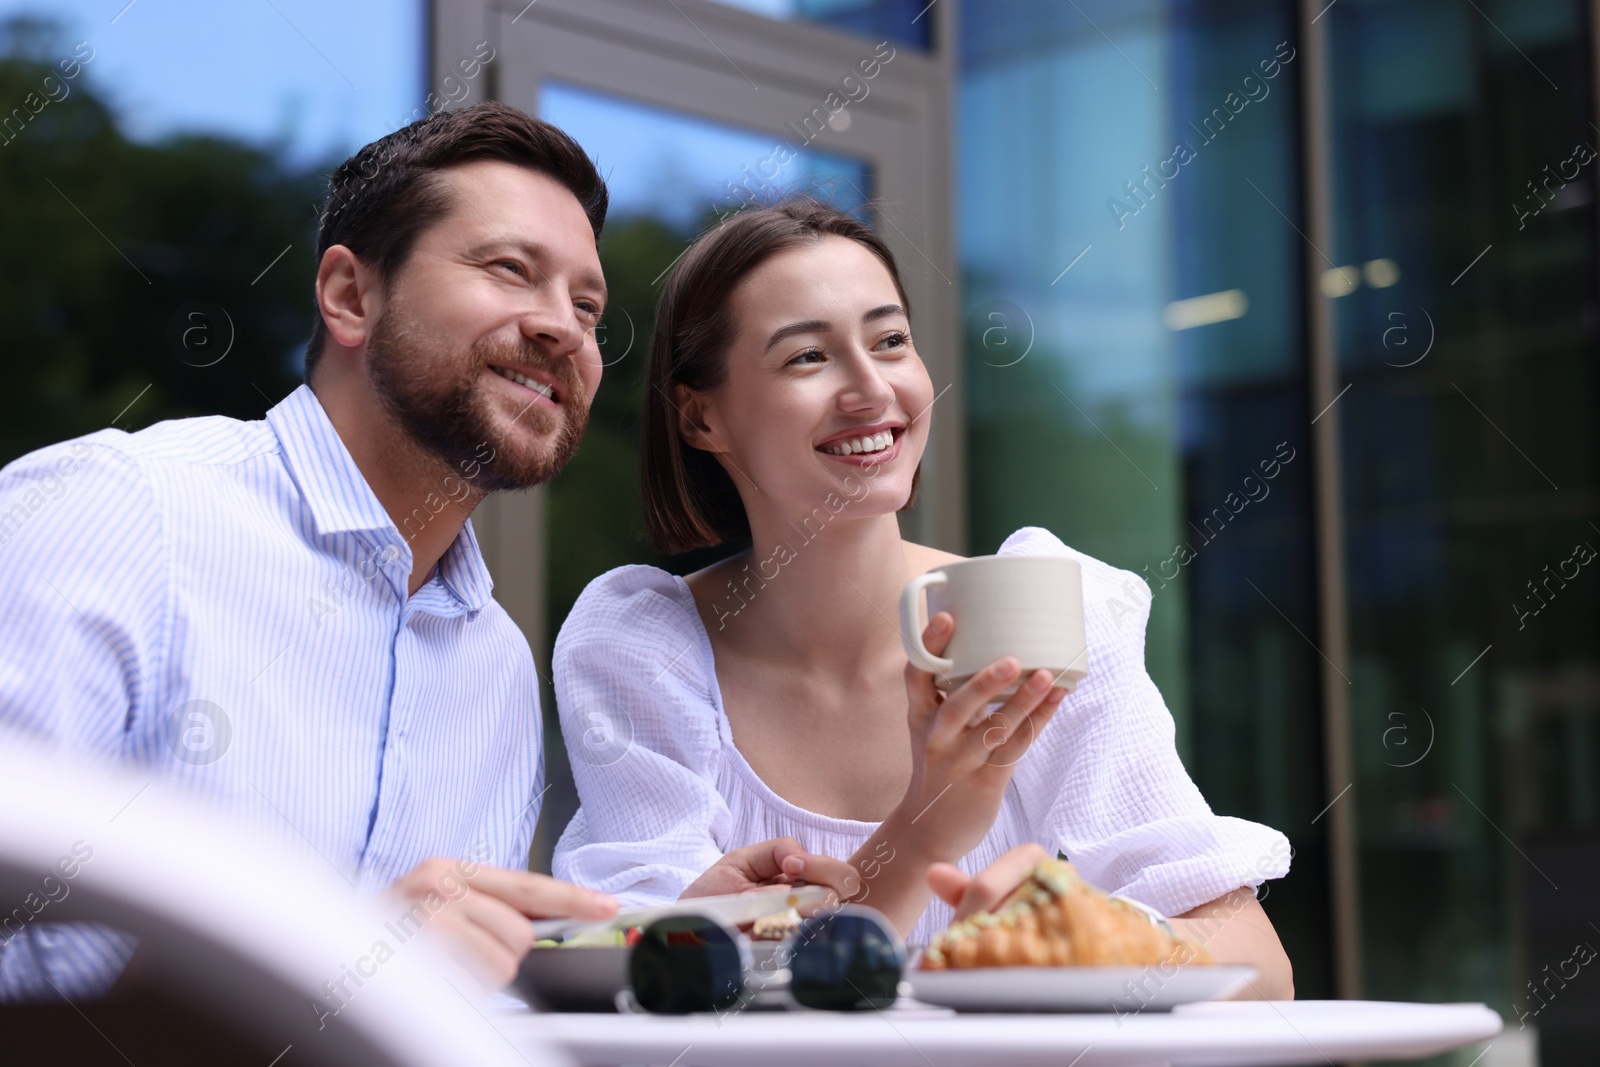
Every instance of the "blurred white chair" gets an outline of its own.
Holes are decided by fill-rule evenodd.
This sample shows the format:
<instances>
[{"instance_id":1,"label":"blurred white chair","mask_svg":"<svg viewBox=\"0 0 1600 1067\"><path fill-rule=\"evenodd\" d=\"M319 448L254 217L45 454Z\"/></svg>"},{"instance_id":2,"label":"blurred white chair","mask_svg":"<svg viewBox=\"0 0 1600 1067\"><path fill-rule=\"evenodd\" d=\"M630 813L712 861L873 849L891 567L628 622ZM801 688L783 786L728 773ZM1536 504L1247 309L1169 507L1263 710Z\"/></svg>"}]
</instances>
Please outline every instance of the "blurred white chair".
<instances>
[{"instance_id":1,"label":"blurred white chair","mask_svg":"<svg viewBox=\"0 0 1600 1067\"><path fill-rule=\"evenodd\" d=\"M51 875L70 887L65 896L41 909L35 922L94 921L106 923L141 938L136 964L141 985L153 985L190 1012L276 1050L294 1047L288 1063L350 1063L419 1067L457 1063L499 1067L564 1067L572 1061L552 1047L527 1047L524 1025L515 1049L480 1010L484 991L422 937L399 944L374 905L358 896L327 867L242 833L166 796L145 777L65 765L12 736L0 734L0 913L8 915ZM313 999L329 1000L323 983L339 979L381 941L395 949L333 1017L320 1017ZM94 853L69 880L56 873L57 862L82 840ZM5 1059L6 1038L0 1036L0 1059Z\"/></svg>"}]
</instances>

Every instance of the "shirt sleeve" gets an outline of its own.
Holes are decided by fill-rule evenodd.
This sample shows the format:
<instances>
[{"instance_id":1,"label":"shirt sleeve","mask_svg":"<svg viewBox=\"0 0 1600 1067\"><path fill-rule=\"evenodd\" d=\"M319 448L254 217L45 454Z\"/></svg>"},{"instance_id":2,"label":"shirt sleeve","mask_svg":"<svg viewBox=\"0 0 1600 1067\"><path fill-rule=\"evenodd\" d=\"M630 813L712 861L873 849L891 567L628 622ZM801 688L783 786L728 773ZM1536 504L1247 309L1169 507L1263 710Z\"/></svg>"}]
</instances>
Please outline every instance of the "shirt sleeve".
<instances>
[{"instance_id":1,"label":"shirt sleeve","mask_svg":"<svg viewBox=\"0 0 1600 1067\"><path fill-rule=\"evenodd\" d=\"M558 636L552 661L559 716L581 806L556 847L552 865L555 876L615 895L626 906L669 902L723 856L733 817L714 783L720 750L718 728L700 622L678 595L673 577L653 567L624 567L597 578L582 594Z\"/></svg>"},{"instance_id":2,"label":"shirt sleeve","mask_svg":"<svg viewBox=\"0 0 1600 1067\"><path fill-rule=\"evenodd\" d=\"M5 610L0 613L0 729L22 733L65 754L91 762L131 756L148 761L161 754L133 751L141 734L159 745L162 731L152 716L168 606L166 549L154 495L136 461L119 450L86 438L31 453L0 470L0 589L5 590ZM29 918L25 924L0 936L0 1001L91 997L106 992L123 970L137 941L99 924L42 922Z\"/></svg>"},{"instance_id":3,"label":"shirt sleeve","mask_svg":"<svg viewBox=\"0 0 1600 1067\"><path fill-rule=\"evenodd\" d=\"M6 589L6 610L0 614L0 726L30 734L50 747L91 759L149 755L126 751L131 737L151 734L153 705L169 608L167 547L154 494L137 461L117 449L84 438L28 455L0 471L0 589Z\"/></svg>"},{"instance_id":4,"label":"shirt sleeve","mask_svg":"<svg viewBox=\"0 0 1600 1067\"><path fill-rule=\"evenodd\" d=\"M1291 852L1285 835L1265 825L1213 813L1176 753L1174 720L1145 667L1144 650L1152 594L1140 577L1075 552L1081 564L1089 657L1088 675L1061 708L1017 770L1025 803L1047 813L1041 822L1051 840L1093 885L1176 915L1240 888L1287 874Z\"/></svg>"},{"instance_id":5,"label":"shirt sleeve","mask_svg":"<svg viewBox=\"0 0 1600 1067\"><path fill-rule=\"evenodd\" d=\"M40 922L27 925L14 935L0 937L0 1004L55 1001L64 998L70 1001L100 999L113 987L137 947L137 938L98 923L56 923Z\"/></svg>"}]
</instances>

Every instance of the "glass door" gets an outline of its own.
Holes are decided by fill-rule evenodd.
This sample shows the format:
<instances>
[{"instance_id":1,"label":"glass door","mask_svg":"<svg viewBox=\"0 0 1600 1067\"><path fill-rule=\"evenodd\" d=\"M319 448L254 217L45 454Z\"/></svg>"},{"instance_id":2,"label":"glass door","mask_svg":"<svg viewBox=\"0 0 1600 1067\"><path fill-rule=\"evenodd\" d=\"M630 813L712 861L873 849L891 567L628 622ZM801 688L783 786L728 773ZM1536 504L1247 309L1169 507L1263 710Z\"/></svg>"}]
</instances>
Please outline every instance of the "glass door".
<instances>
[{"instance_id":1,"label":"glass door","mask_svg":"<svg viewBox=\"0 0 1600 1067\"><path fill-rule=\"evenodd\" d=\"M563 476L541 491L486 503L474 520L496 579L496 594L526 632L543 671L555 632L586 582L609 568L635 562L692 570L697 561L659 559L647 546L639 501L637 455L645 355L662 278L693 236L731 211L793 191L810 191L847 209L867 211L900 260L923 355L938 391L954 384L959 371L949 178L949 76L945 60L891 33L869 36L759 14L706 0L515 0L440 0L435 13L435 65L447 70L452 57L492 49L485 92L561 126L581 143L606 176L613 199L600 251L612 298L600 339L607 368L583 446ZM964 547L960 388L943 393L924 467L919 505L908 519L914 535L956 551ZM551 699L547 699L549 791L533 862L539 867L575 806Z\"/></svg>"}]
</instances>

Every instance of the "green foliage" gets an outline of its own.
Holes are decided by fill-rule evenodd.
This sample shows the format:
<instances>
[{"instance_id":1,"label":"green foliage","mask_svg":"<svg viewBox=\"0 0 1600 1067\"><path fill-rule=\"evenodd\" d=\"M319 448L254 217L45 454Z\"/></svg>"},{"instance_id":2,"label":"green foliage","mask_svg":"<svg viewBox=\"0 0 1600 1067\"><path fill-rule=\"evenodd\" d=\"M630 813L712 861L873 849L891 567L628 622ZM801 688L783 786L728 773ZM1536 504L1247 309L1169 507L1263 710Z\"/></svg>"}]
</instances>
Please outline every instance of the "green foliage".
<instances>
[{"instance_id":1,"label":"green foliage","mask_svg":"<svg viewBox=\"0 0 1600 1067\"><path fill-rule=\"evenodd\" d=\"M601 337L605 369L591 409L591 422L578 455L550 487L548 633L552 639L587 582L607 570L630 562L665 566L668 561L651 548L645 535L639 486L638 445L646 362L661 274L686 247L687 238L654 218L613 220L604 233L601 256L610 296Z\"/></svg>"},{"instance_id":2,"label":"green foliage","mask_svg":"<svg viewBox=\"0 0 1600 1067\"><path fill-rule=\"evenodd\" d=\"M164 419L209 414L255 419L300 383L298 353L311 331L316 217L329 167L295 172L266 148L218 136L179 136L152 145L133 142L120 131L114 111L92 90L93 60L34 114L27 101L74 51L56 25L15 18L0 25L0 118L23 108L0 144L0 362L7 374L0 395L0 465L41 446L115 425L128 431ZM601 345L608 365L593 406L589 433L571 467L551 486L549 630L552 637L586 582L607 569L629 562L671 563L651 550L644 535L637 461L644 368L660 276L685 248L689 236L650 218L614 219L603 241L602 258L612 298Z\"/></svg>"},{"instance_id":3,"label":"green foliage","mask_svg":"<svg viewBox=\"0 0 1600 1067\"><path fill-rule=\"evenodd\" d=\"M720 546L669 557L656 552L649 544L644 525L638 462L641 412L649 343L653 331L655 307L666 269L678 259L694 235L706 231L719 220L709 211L691 231L681 231L653 217L640 216L612 219L604 233L600 255L610 295L601 336L603 357L607 364L591 410L591 423L576 458L550 486L548 632L551 642L586 583L608 570L626 564L651 564L680 574L697 570L746 546L739 544Z\"/></svg>"},{"instance_id":4,"label":"green foliage","mask_svg":"<svg viewBox=\"0 0 1600 1067\"><path fill-rule=\"evenodd\" d=\"M58 63L73 56L73 45L51 24L16 18L0 26L0 115L15 118L0 142L0 352L7 387L0 391L0 465L46 444L104 428L138 397L116 425L129 430L167 418L213 413L255 419L299 383L296 355L312 323L315 216L325 182L323 173L289 171L268 149L221 137L183 136L148 145L124 137L110 108L93 90L93 60L68 80ZM201 319L187 316L204 301Z\"/></svg>"}]
</instances>

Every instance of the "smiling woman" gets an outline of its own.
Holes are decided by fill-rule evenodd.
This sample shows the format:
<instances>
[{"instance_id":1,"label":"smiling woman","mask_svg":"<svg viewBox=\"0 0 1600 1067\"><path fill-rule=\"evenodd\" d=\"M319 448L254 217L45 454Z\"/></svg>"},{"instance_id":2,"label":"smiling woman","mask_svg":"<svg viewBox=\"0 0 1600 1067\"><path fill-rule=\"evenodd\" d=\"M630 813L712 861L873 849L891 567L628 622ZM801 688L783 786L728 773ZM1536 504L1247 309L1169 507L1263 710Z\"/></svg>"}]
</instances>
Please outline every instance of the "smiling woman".
<instances>
[{"instance_id":1,"label":"smiling woman","mask_svg":"<svg viewBox=\"0 0 1600 1067\"><path fill-rule=\"evenodd\" d=\"M617 758L573 761L582 806L555 851L556 873L640 904L713 891L698 874L726 853L776 838L795 838L809 856L785 859L781 878L821 880L823 865L846 861L845 894L876 906L912 941L927 941L953 914L927 878L938 863L983 869L1020 847L1067 853L1093 884L1131 896L1175 917L1227 914L1206 939L1217 960L1256 964L1263 995L1285 996L1293 988L1288 960L1249 888L1287 871L1288 843L1267 827L1212 815L1176 757L1171 717L1143 667L1143 625L1120 631L1101 606L1108 592L1136 578L1069 548L1043 529L1017 530L999 553L1072 556L1082 568L1089 640L1088 679L1069 695L1043 670L1024 672L1015 657L1001 657L943 696L931 675L908 664L892 618L907 580L959 557L902 539L897 514L910 503L927 440L934 389L913 341L909 307L893 255L859 219L801 197L735 216L702 236L672 268L663 290L649 362L642 462L647 522L659 549L715 548L748 537L751 546L682 579L648 566L620 567L591 582L562 627L553 662L564 731L575 738L597 713L630 723L632 745ZM923 634L934 655L947 648L956 624L940 611Z\"/></svg>"},{"instance_id":2,"label":"smiling woman","mask_svg":"<svg viewBox=\"0 0 1600 1067\"><path fill-rule=\"evenodd\" d=\"M875 233L852 216L817 202L800 201L786 210L748 212L729 223L722 242L699 241L669 275L658 310L643 421L642 473L647 522L652 540L664 551L682 551L739 539L752 533L734 476L751 478L736 462L725 465L713 457L718 450L676 439L680 423L730 376L730 364L723 354L737 340L758 345L765 376L801 383L814 379L827 357L816 341L839 334L834 322L816 317L774 320L770 334L751 325L743 328L767 341L739 338L740 304L760 297L742 284L748 274L780 252L803 249L810 255L761 280L766 291L782 291L828 279L835 296L843 296L864 269L883 274L890 300L866 307L858 317L863 331L872 326L872 348L883 365L901 368L909 409L892 420L835 427L812 447L825 453L828 446L886 431L897 438L909 430L916 438L918 458L926 440L926 423L909 425L932 401L931 381L910 346L909 305L892 254ZM909 507L914 501L921 466L913 464L897 508ZM881 394L888 384L867 377L862 388ZM849 459L852 466L877 467L878 461ZM737 418L739 408L730 403L724 417ZM873 397L859 398L870 409Z\"/></svg>"},{"instance_id":3,"label":"smiling woman","mask_svg":"<svg viewBox=\"0 0 1600 1067\"><path fill-rule=\"evenodd\" d=\"M879 475L898 456L903 427L880 430L871 437L853 436L849 430L817 446L820 451L855 463L861 468L860 477L848 474L842 481L844 495L831 491L826 494L821 505L788 524L794 532L793 538L778 541L769 554L757 562L755 574L751 574L751 563L743 563L739 574L725 580L726 591L710 604L719 632L726 627L728 619L738 615L766 582L777 578L783 567L795 559L799 551L820 535L831 520L867 497L869 481Z\"/></svg>"}]
</instances>

